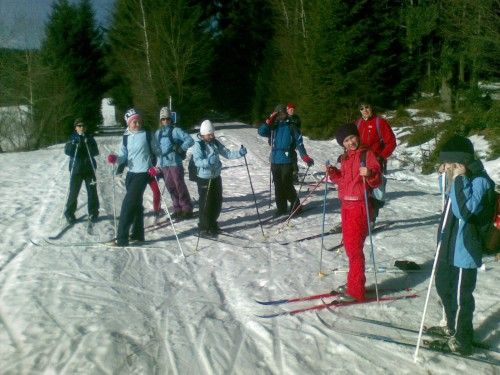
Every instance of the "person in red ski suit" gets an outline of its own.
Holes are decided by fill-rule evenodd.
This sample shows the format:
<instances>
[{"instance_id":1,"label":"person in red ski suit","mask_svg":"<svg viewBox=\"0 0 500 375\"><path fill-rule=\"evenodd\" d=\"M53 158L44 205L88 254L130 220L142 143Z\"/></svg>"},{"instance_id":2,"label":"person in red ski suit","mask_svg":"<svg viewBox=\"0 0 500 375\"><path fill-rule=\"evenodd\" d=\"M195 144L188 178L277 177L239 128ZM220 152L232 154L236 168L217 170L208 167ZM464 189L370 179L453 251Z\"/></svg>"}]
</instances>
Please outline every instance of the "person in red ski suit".
<instances>
[{"instance_id":1,"label":"person in red ski suit","mask_svg":"<svg viewBox=\"0 0 500 375\"><path fill-rule=\"evenodd\" d=\"M387 120L382 117L375 114L371 105L365 101L360 104L359 109L361 113L361 117L355 121L359 132L360 142L371 150L377 158L381 166L382 174L386 173L387 167L387 160L391 155L396 147L396 138ZM373 190L373 195L371 198L374 211L373 224L378 215L378 211L385 205L385 200L386 178L382 175L381 183L379 187Z\"/></svg>"},{"instance_id":2,"label":"person in red ski suit","mask_svg":"<svg viewBox=\"0 0 500 375\"><path fill-rule=\"evenodd\" d=\"M365 188L369 194L372 189L380 185L381 179L381 168L374 153L364 145L360 143L359 133L355 124L349 123L338 128L336 132L336 139L339 144L344 147L345 151L339 158L340 164L340 170L333 166L327 165L328 174L331 180L338 184L338 197L341 202L341 215L343 242L349 261L349 268L346 285L339 289L344 300L365 300L365 262L363 247L368 231L367 213L365 202ZM369 208L372 216L373 206Z\"/></svg>"}]
</instances>

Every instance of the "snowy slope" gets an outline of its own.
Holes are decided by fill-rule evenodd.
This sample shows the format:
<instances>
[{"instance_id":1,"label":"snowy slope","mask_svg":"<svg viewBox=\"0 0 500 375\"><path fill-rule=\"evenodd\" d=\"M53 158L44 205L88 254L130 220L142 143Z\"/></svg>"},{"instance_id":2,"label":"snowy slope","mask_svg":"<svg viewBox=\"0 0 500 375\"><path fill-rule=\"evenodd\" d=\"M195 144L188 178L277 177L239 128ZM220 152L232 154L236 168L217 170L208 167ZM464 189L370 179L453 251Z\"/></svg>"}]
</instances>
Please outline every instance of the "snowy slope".
<instances>
[{"instance_id":1,"label":"snowy slope","mask_svg":"<svg viewBox=\"0 0 500 375\"><path fill-rule=\"evenodd\" d=\"M171 227L166 226L146 233L146 239L153 241L142 248L113 249L91 246L34 246L29 240L42 243L42 239L59 232L69 175L63 144L33 152L0 154L0 192L2 199L0 214L0 374L390 374L499 374L499 367L421 350L418 363L413 362L413 348L347 335L325 327L313 312L262 320L257 315L308 306L322 301L263 307L254 301L327 292L345 282L347 259L343 253L323 252L320 270L321 239L279 244L321 232L324 186L315 190L307 183L300 196L311 194L307 210L287 227L263 227L268 239L261 234L244 159L223 162L224 203L219 225L242 238L220 236L222 243L201 238L196 254L195 219L175 225L186 259L182 256ZM380 288L411 288L420 297L409 300L367 304L338 308L338 312L419 328L435 249L435 237L441 202L435 175L424 176L400 167L397 159L389 165L388 202L381 213L380 222L395 220L397 224L373 236L377 265L388 270L377 275ZM268 145L253 128L239 123L218 124L217 136L231 149L243 144L249 149L247 158L261 218L269 218L275 205L269 209L269 182ZM113 237L113 180L104 156L118 149L119 137L97 137L101 155L98 159L98 188L101 205L101 221L95 226L94 235L87 235L85 223L80 223L63 234L59 242L79 244L83 242L105 240ZM497 290L500 282L499 263L485 257L486 269L479 272L476 293L475 327L478 340L484 340L498 350L500 341L498 326L500 307ZM318 313L326 322L346 328L417 341L415 335L358 321L323 310ZM306 148L317 163L310 171L321 172L324 159L335 160L341 149L334 141L306 141ZM339 208L335 190L329 189L325 229L339 223ZM411 260L422 265L424 272L409 275L394 271L394 260ZM441 321L441 309L434 288L431 294L426 323L437 324ZM115 179L117 213L124 194L124 177ZM152 199L149 187L145 194L146 225L151 224ZM77 216L86 214L86 195L84 187L80 195ZM495 181L500 182L499 162L486 163ZM326 248L339 243L340 235L331 235L324 238ZM367 271L367 285L374 284L374 273ZM196 184L188 182L193 198L197 198ZM370 268L368 240L364 252ZM316 181L309 174L305 182ZM171 202L167 193L164 201Z\"/></svg>"}]
</instances>

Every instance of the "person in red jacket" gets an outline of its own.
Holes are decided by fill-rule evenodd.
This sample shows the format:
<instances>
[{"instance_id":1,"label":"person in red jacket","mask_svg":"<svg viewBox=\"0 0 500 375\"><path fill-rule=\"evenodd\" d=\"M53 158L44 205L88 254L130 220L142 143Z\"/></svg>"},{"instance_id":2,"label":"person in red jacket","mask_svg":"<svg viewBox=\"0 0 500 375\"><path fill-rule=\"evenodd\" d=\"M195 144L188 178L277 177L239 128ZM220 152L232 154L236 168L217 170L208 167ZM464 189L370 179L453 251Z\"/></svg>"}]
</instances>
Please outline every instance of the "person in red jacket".
<instances>
[{"instance_id":1,"label":"person in red jacket","mask_svg":"<svg viewBox=\"0 0 500 375\"><path fill-rule=\"evenodd\" d=\"M396 146L396 138L387 120L382 117L375 114L371 105L365 101L360 104L359 109L361 113L361 117L355 122L358 129L361 143L369 148L376 156L381 166L383 175L387 171L387 160L393 152ZM382 175L382 181L379 187L373 190L373 195L371 199L374 207L374 211L373 224L377 218L379 209L383 207L385 202L386 178Z\"/></svg>"},{"instance_id":2,"label":"person in red jacket","mask_svg":"<svg viewBox=\"0 0 500 375\"><path fill-rule=\"evenodd\" d=\"M349 262L349 268L346 285L339 287L338 291L342 294L341 299L346 301L359 300L365 300L365 260L363 250L364 242L368 232L367 212L365 202L365 191L369 194L372 189L378 187L381 181L381 167L374 153L366 146L361 144L358 129L354 123L349 123L338 128L336 132L336 139L339 144L344 147L345 151L339 158L340 164L340 170L333 166L327 165L328 174L331 180L338 184L338 197L341 202L341 217L343 242ZM371 213L374 207L369 207Z\"/></svg>"}]
</instances>

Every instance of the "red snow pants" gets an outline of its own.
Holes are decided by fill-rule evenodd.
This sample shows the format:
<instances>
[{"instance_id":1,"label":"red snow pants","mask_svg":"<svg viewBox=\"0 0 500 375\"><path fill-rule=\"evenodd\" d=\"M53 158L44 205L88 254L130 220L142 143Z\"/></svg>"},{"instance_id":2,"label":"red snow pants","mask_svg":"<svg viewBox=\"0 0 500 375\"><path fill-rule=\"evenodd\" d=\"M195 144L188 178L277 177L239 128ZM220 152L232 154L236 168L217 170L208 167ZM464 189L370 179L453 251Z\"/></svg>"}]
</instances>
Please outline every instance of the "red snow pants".
<instances>
[{"instance_id":1,"label":"red snow pants","mask_svg":"<svg viewBox=\"0 0 500 375\"><path fill-rule=\"evenodd\" d=\"M351 201L343 200L341 206L342 233L344 245L349 262L349 269L347 277L347 294L358 300L364 300L365 296L365 259L363 249L365 240L368 233L366 210L364 201Z\"/></svg>"}]
</instances>

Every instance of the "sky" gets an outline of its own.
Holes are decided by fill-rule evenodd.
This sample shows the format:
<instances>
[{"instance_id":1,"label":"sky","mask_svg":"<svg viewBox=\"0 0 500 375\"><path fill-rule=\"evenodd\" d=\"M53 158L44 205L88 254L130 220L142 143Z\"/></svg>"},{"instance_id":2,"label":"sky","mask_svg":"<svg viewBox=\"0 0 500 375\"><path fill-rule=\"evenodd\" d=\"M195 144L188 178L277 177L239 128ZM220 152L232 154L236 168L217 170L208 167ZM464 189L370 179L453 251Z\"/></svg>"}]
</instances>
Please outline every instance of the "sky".
<instances>
[{"instance_id":1,"label":"sky","mask_svg":"<svg viewBox=\"0 0 500 375\"><path fill-rule=\"evenodd\" d=\"M347 260L344 252L321 251L324 186L313 189L327 159L335 160L342 150L334 139L317 141L304 138L307 151L316 162L308 171L300 196L305 205L304 212L287 224L263 225L266 237L262 237L250 182L250 177L262 219L271 217L276 207L269 205L269 146L266 139L258 136L255 127L239 123L216 124L216 137L233 151L243 145L249 150L246 159L222 160L223 205L218 225L236 238L221 234L218 241L197 237L196 218L154 228L151 191L148 187L144 196L146 241L141 247L111 248L97 242L109 240L114 236L114 206L118 213L125 193L125 176L113 176L105 156L119 149L121 135L96 137L100 153L97 159L97 186L100 202L100 219L89 234L84 220L48 244L44 240L61 232L61 217L69 180L68 160L62 143L31 152L0 153L0 248L0 359L2 375L33 374L136 374L271 375L348 374L401 375L498 374L500 353L487 353L498 362L495 366L473 360L486 353L478 353L471 359L420 350L417 363L413 359L417 337L415 333L356 319L365 318L418 331L421 322L436 246L436 234L442 202L437 183L437 173L422 175L414 163L432 143L409 148L400 141L388 164L388 199L378 218L378 224L394 221L393 225L372 235L380 292L390 295L418 294L418 298L346 306L266 319L258 316L323 304L320 300L265 306L256 302L329 292L346 282ZM500 263L486 256L484 269L478 270L474 316L475 340L486 342L499 351L499 303ZM327 189L325 230L339 224L339 205L336 189ZM443 315L437 294L432 286L425 321L427 325L438 325ZM421 271L407 274L393 266L396 260L409 260L421 265ZM352 335L368 332L411 343L405 346ZM370 240L365 241L367 285L373 287L375 279L370 259ZM500 181L500 161L484 161L493 180ZM86 192L82 187L76 217L87 215ZM479 155L485 155L487 144L481 136L471 138ZM339 234L324 236L324 247L329 248L341 242ZM415 109L410 116L424 126L435 126L436 120L421 118ZM197 184L186 180L197 211ZM410 128L405 126L394 129L399 140ZM163 198L162 207L172 209L168 192ZM306 166L299 160L300 173L306 173ZM315 234L314 240L294 241Z\"/></svg>"},{"instance_id":2,"label":"sky","mask_svg":"<svg viewBox=\"0 0 500 375\"><path fill-rule=\"evenodd\" d=\"M14 48L38 48L43 38L45 24L51 12L51 6L54 0L0 0L0 46ZM100 25L105 25L109 20L114 0L92 0L93 6L97 21ZM71 1L76 3L76 0Z\"/></svg>"}]
</instances>

